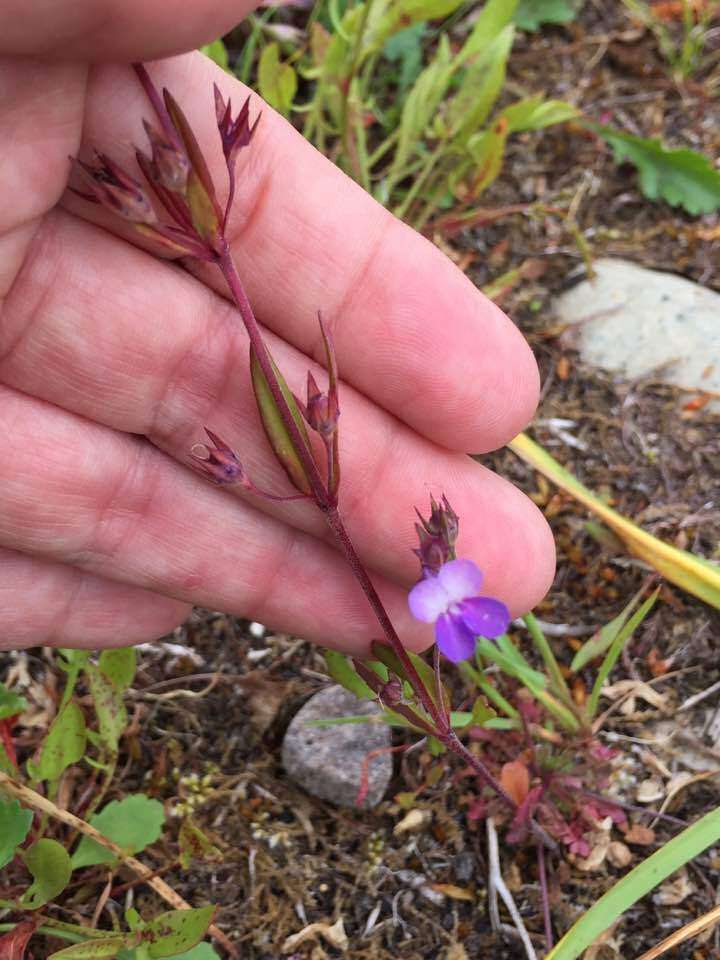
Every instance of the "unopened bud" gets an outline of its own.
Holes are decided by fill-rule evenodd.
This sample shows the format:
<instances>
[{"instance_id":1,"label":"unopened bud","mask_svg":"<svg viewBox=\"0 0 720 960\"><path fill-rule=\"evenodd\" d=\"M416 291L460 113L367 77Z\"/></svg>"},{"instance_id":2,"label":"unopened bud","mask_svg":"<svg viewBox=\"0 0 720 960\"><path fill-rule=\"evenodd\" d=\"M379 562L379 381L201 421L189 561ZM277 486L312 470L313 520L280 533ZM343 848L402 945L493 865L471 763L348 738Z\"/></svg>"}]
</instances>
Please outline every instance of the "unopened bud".
<instances>
[{"instance_id":1,"label":"unopened bud","mask_svg":"<svg viewBox=\"0 0 720 960\"><path fill-rule=\"evenodd\" d=\"M206 428L206 432L212 443L212 448L205 444L195 444L191 451L191 455L207 478L218 484L239 484L246 487L249 485L245 472L239 459L235 453L223 440Z\"/></svg>"},{"instance_id":2,"label":"unopened bud","mask_svg":"<svg viewBox=\"0 0 720 960\"><path fill-rule=\"evenodd\" d=\"M336 389L327 394L321 392L312 374L308 371L307 386L307 402L306 406L307 420L310 426L325 438L331 438L337 429L339 413L339 408Z\"/></svg>"},{"instance_id":3,"label":"unopened bud","mask_svg":"<svg viewBox=\"0 0 720 960\"><path fill-rule=\"evenodd\" d=\"M453 510L444 494L441 503L437 503L431 496L431 516L426 520L416 511L420 522L415 527L419 540L419 547L413 551L420 560L424 576L436 574L447 561L455 558L455 544L459 530L459 522L457 514Z\"/></svg>"},{"instance_id":4,"label":"unopened bud","mask_svg":"<svg viewBox=\"0 0 720 960\"><path fill-rule=\"evenodd\" d=\"M162 186L169 190L179 193L184 192L190 170L190 164L186 154L181 148L170 143L162 134L145 120L144 125L152 150L152 156L150 168L155 180Z\"/></svg>"},{"instance_id":5,"label":"unopened bud","mask_svg":"<svg viewBox=\"0 0 720 960\"><path fill-rule=\"evenodd\" d=\"M134 223L153 224L158 220L150 201L141 184L106 156L98 153L94 165L79 161L75 161L76 168L92 191L92 195L99 203L119 216Z\"/></svg>"},{"instance_id":6,"label":"unopened bud","mask_svg":"<svg viewBox=\"0 0 720 960\"><path fill-rule=\"evenodd\" d=\"M401 681L398 677L393 676L384 684L378 692L378 697L384 706L391 708L398 705L402 702L403 690Z\"/></svg>"}]
</instances>

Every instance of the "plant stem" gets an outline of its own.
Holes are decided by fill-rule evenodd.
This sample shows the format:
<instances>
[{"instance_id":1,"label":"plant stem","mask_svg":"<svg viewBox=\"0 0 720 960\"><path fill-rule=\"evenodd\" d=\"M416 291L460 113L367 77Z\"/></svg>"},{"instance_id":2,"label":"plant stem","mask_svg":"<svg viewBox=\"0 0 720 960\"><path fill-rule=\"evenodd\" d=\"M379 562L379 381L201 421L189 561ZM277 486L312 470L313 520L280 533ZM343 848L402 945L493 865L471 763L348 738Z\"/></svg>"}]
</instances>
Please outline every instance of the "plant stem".
<instances>
[{"instance_id":1,"label":"plant stem","mask_svg":"<svg viewBox=\"0 0 720 960\"><path fill-rule=\"evenodd\" d=\"M546 869L544 844L539 842L537 846L538 868L538 874L541 893L544 924L547 950L550 951L553 946L553 937Z\"/></svg>"},{"instance_id":2,"label":"plant stem","mask_svg":"<svg viewBox=\"0 0 720 960\"><path fill-rule=\"evenodd\" d=\"M231 255L228 244L224 241L218 262L240 313L251 343L280 414L302 464L316 504L323 514L364 593L390 646L398 657L408 679L424 708L435 724L437 737L446 747L467 762L482 781L494 791L513 812L518 806L481 760L468 750L451 728L449 717L433 700L406 651L369 576L346 530L332 496L325 486L311 452L304 440L281 389L268 351ZM530 819L529 828L538 840L554 850L556 845L543 828Z\"/></svg>"}]
</instances>

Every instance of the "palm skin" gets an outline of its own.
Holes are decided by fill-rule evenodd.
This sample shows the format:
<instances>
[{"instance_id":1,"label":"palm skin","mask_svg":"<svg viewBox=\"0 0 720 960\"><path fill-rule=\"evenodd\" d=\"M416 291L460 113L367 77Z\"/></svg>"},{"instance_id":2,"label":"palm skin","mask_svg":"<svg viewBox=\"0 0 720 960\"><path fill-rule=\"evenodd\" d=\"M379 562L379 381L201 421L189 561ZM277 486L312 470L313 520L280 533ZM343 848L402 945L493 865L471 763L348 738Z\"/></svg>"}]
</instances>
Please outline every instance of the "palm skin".
<instances>
[{"instance_id":1,"label":"palm skin","mask_svg":"<svg viewBox=\"0 0 720 960\"><path fill-rule=\"evenodd\" d=\"M310 504L264 502L210 486L189 468L189 451L207 425L234 445L255 482L278 493L290 492L262 434L249 383L246 336L218 273L207 264L183 269L127 242L124 228L66 192L71 155L88 156L95 146L133 170L133 144L145 145L142 120L152 112L130 68L111 62L171 54L217 35L251 7L210 0L192 5L194 24L165 2L71 4L72 18L62 17L63 4L13 3L0 12L0 292L0 420L7 443L0 471L0 646L9 649L40 643L97 647L151 640L183 621L193 603L243 615L356 653L379 632L359 587L329 541L322 519ZM431 630L410 619L406 590L419 577L413 547L413 507L444 491L462 520L459 553L474 559L486 573L485 589L519 613L538 602L554 572L551 537L537 509L514 488L464 455L500 446L525 425L536 404L538 379L533 357L519 333L433 246L393 219L265 105L253 146L242 155L230 234L239 271L271 348L292 387L299 393L309 367L325 383L316 314L320 307L333 332L341 374L341 512L403 640L418 649L431 642ZM218 184L225 184L212 100L212 80L239 106L242 86L197 53L162 59L148 67L157 85L169 87L190 117ZM78 60L53 61L53 49ZM96 64L80 59L90 49Z\"/></svg>"}]
</instances>

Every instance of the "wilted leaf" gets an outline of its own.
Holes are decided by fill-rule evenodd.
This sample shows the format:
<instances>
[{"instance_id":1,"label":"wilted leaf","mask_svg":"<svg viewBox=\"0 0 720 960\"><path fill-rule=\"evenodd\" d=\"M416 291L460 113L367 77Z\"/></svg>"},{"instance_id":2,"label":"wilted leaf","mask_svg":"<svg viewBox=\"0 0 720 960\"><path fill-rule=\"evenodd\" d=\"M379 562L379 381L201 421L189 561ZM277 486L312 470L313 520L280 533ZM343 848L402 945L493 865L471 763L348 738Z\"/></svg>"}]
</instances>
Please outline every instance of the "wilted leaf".
<instances>
[{"instance_id":1,"label":"wilted leaf","mask_svg":"<svg viewBox=\"0 0 720 960\"><path fill-rule=\"evenodd\" d=\"M189 819L185 819L181 825L178 838L179 848L179 859L183 869L188 869L191 863L196 860L203 860L215 862L221 862L223 858L221 852L199 828Z\"/></svg>"},{"instance_id":2,"label":"wilted leaf","mask_svg":"<svg viewBox=\"0 0 720 960\"><path fill-rule=\"evenodd\" d=\"M577 16L578 4L573 0L520 0L515 13L514 21L520 29L528 31L537 31L542 24L563 24L571 21Z\"/></svg>"},{"instance_id":3,"label":"wilted leaf","mask_svg":"<svg viewBox=\"0 0 720 960\"><path fill-rule=\"evenodd\" d=\"M89 940L78 944L73 944L50 955L49 960L104 960L109 960L118 956L119 951L128 945L129 938L120 936Z\"/></svg>"},{"instance_id":4,"label":"wilted leaf","mask_svg":"<svg viewBox=\"0 0 720 960\"><path fill-rule=\"evenodd\" d=\"M101 654L99 660L99 668L106 678L111 681L118 691L124 691L131 685L135 676L137 659L134 646L105 650Z\"/></svg>"},{"instance_id":5,"label":"wilted leaf","mask_svg":"<svg viewBox=\"0 0 720 960\"><path fill-rule=\"evenodd\" d=\"M21 714L27 709L27 701L22 697L12 691L7 689L4 684L0 683L0 720Z\"/></svg>"},{"instance_id":6,"label":"wilted leaf","mask_svg":"<svg viewBox=\"0 0 720 960\"><path fill-rule=\"evenodd\" d=\"M127 797L120 801L112 801L88 821L107 839L113 842L129 854L137 854L158 839L161 833L165 818L163 807L161 803L142 794L135 794ZM103 863L112 863L116 859L113 854L90 837L83 836L72 857L72 869Z\"/></svg>"},{"instance_id":7,"label":"wilted leaf","mask_svg":"<svg viewBox=\"0 0 720 960\"><path fill-rule=\"evenodd\" d=\"M43 837L32 845L22 856L26 866L32 875L34 881L22 898L21 903L24 908L32 910L37 909L57 896L66 886L69 881L72 870L69 857L66 851L58 842Z\"/></svg>"},{"instance_id":8,"label":"wilted leaf","mask_svg":"<svg viewBox=\"0 0 720 960\"><path fill-rule=\"evenodd\" d=\"M530 785L530 780L529 771L526 765L520 760L515 760L504 764L501 771L500 782L504 789L519 807L523 803L529 793Z\"/></svg>"},{"instance_id":9,"label":"wilted leaf","mask_svg":"<svg viewBox=\"0 0 720 960\"><path fill-rule=\"evenodd\" d=\"M375 694L356 672L348 658L336 650L325 650L324 655L329 675L335 681L358 698L370 700L375 699Z\"/></svg>"},{"instance_id":10,"label":"wilted leaf","mask_svg":"<svg viewBox=\"0 0 720 960\"><path fill-rule=\"evenodd\" d=\"M666 149L659 140L641 138L609 127L591 124L591 128L612 146L616 162L630 161L638 170L640 187L644 195L651 200L663 199L673 206L681 206L690 214L712 213L720 207L720 173L716 171L707 157L691 149Z\"/></svg>"},{"instance_id":11,"label":"wilted leaf","mask_svg":"<svg viewBox=\"0 0 720 960\"><path fill-rule=\"evenodd\" d=\"M17 800L4 801L0 798L0 869L6 866L12 859L15 854L16 849L26 838L32 822L32 812L23 808Z\"/></svg>"},{"instance_id":12,"label":"wilted leaf","mask_svg":"<svg viewBox=\"0 0 720 960\"><path fill-rule=\"evenodd\" d=\"M280 60L278 42L272 42L265 47L261 54L258 69L258 84L261 95L269 104L285 116L289 115L297 88L297 74L291 65Z\"/></svg>"},{"instance_id":13,"label":"wilted leaf","mask_svg":"<svg viewBox=\"0 0 720 960\"><path fill-rule=\"evenodd\" d=\"M79 761L84 755L87 741L84 715L78 705L71 701L62 710L54 720L42 745L37 771L39 779L52 781L57 780L68 766Z\"/></svg>"},{"instance_id":14,"label":"wilted leaf","mask_svg":"<svg viewBox=\"0 0 720 960\"><path fill-rule=\"evenodd\" d=\"M201 908L170 911L162 914L145 924L143 931L143 941L147 944L149 956L153 958L173 958L181 951L187 951L194 947L205 935L212 922L216 909L213 905Z\"/></svg>"}]
</instances>

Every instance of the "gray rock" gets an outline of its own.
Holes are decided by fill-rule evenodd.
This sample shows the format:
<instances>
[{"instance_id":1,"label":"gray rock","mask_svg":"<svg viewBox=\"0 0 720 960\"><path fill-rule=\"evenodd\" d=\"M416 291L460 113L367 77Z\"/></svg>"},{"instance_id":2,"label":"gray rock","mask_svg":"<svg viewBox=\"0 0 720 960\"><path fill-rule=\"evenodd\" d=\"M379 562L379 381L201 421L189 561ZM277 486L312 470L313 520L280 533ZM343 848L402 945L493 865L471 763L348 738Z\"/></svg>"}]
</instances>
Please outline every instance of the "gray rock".
<instances>
[{"instance_id":1,"label":"gray rock","mask_svg":"<svg viewBox=\"0 0 720 960\"><path fill-rule=\"evenodd\" d=\"M687 389L720 393L720 294L673 274L649 270L629 261L606 258L595 261L596 279L583 281L558 298L554 306L560 320L576 327L578 347L584 360L632 379L656 372L659 379Z\"/></svg>"},{"instance_id":2,"label":"gray rock","mask_svg":"<svg viewBox=\"0 0 720 960\"><path fill-rule=\"evenodd\" d=\"M391 746L390 728L382 723L361 723L315 727L307 725L311 721L341 716L364 715L379 715L380 710L374 702L360 701L340 686L334 685L315 694L298 712L289 726L283 742L282 761L288 776L311 794L340 806L354 806L361 783L362 766L368 752ZM372 758L369 764L369 789L362 807L373 808L380 802L392 776L392 755L386 752Z\"/></svg>"}]
</instances>

